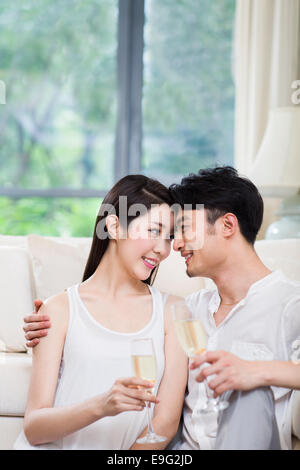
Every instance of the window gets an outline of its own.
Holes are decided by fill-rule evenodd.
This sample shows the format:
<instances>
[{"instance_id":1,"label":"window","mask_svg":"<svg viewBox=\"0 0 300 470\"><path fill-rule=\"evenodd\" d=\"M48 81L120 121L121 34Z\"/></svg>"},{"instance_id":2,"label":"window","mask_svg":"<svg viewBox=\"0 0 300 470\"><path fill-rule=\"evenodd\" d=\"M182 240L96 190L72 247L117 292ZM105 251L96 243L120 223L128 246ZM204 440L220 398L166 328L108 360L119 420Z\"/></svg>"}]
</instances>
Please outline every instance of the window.
<instances>
[{"instance_id":1,"label":"window","mask_svg":"<svg viewBox=\"0 0 300 470\"><path fill-rule=\"evenodd\" d=\"M215 162L232 163L234 91L230 72L232 27L234 14L234 0L223 0L219 2L183 0L65 0L2 0L0 7L0 79L6 88L6 105L0 104L1 135L0 156L0 234L38 233L52 235L91 236L95 217L103 196L118 179L126 174L139 172L156 177L166 184L176 181L184 174Z\"/></svg>"},{"instance_id":2,"label":"window","mask_svg":"<svg viewBox=\"0 0 300 470\"><path fill-rule=\"evenodd\" d=\"M106 190L113 182L113 159L108 157L114 153L114 138L116 122L117 1L111 0L100 1L68 0L22 0L17 2L6 1L1 3L0 18L1 23L0 42L1 69L7 88L7 104L1 107L2 133L0 152L1 171L0 186L34 189L59 188L93 188Z\"/></svg>"},{"instance_id":3,"label":"window","mask_svg":"<svg viewBox=\"0 0 300 470\"><path fill-rule=\"evenodd\" d=\"M143 171L150 176L156 176L170 183L179 180L185 174L216 163L233 164L233 137L234 89L231 74L231 51L234 10L234 0L213 1L209 0L179 0L175 2L171 0L147 0L146 8L144 63L143 138Z\"/></svg>"}]
</instances>

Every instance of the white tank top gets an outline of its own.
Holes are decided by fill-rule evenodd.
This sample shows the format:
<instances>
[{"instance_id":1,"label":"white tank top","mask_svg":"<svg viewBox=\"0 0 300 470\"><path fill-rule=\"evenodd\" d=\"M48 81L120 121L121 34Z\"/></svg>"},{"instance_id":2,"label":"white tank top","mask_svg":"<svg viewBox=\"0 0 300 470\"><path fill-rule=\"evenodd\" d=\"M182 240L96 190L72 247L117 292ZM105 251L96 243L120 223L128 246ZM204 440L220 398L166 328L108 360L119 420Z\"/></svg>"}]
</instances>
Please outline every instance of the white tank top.
<instances>
[{"instance_id":1,"label":"white tank top","mask_svg":"<svg viewBox=\"0 0 300 470\"><path fill-rule=\"evenodd\" d=\"M143 329L133 333L121 333L107 329L94 319L85 306L79 294L78 289L79 283L67 289L69 304L69 320L54 403L53 407L59 407L75 404L108 391L119 377L129 377L134 376L131 363L130 343L132 339L143 338L152 338L154 345L157 363L157 375L154 393L156 395L164 370L164 305L167 295L163 296L154 286L148 286L151 294L153 307L151 320ZM100 449L104 450L123 449L129 449L147 424L146 409L142 411L131 411L103 418L63 438L48 444L33 446L29 444L23 430L15 442L14 449Z\"/></svg>"}]
</instances>

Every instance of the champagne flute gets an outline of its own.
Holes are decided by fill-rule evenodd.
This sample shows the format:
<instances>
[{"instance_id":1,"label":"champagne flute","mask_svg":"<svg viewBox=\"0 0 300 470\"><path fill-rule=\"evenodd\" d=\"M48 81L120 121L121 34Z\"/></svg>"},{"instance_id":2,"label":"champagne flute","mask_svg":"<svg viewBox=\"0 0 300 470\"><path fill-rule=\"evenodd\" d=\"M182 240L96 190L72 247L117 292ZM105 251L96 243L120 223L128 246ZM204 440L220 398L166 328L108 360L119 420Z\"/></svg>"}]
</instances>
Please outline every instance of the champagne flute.
<instances>
[{"instance_id":1,"label":"champagne flute","mask_svg":"<svg viewBox=\"0 0 300 470\"><path fill-rule=\"evenodd\" d=\"M131 352L132 364L135 376L151 382L153 383L153 388L146 390L150 393L153 393L156 376L156 361L153 343L151 338L142 338L142 339L131 340ZM148 426L146 437L138 438L136 442L141 444L162 442L168 439L166 437L160 436L155 433L152 425L151 408L151 402L146 402Z\"/></svg>"},{"instance_id":2,"label":"champagne flute","mask_svg":"<svg viewBox=\"0 0 300 470\"><path fill-rule=\"evenodd\" d=\"M193 358L197 354L202 354L206 351L207 343L207 336L202 323L198 312L192 312L188 307L185 301L179 301L172 305L173 318L178 339L183 349L189 358ZM207 400L205 405L197 411L201 413L209 413L215 411L220 411L226 409L229 404L227 401L212 397L214 393L209 387L207 379L204 379L204 383L205 387Z\"/></svg>"}]
</instances>

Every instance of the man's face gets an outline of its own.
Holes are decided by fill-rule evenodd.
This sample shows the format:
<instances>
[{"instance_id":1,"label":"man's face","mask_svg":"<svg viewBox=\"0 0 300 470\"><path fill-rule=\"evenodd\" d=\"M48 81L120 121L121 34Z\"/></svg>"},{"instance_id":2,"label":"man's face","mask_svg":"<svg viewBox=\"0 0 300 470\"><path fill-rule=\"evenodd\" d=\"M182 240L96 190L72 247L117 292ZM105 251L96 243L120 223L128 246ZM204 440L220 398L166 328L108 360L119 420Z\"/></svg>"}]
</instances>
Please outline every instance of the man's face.
<instances>
[{"instance_id":1,"label":"man's face","mask_svg":"<svg viewBox=\"0 0 300 470\"><path fill-rule=\"evenodd\" d=\"M206 212L205 208L200 210L182 210L177 214L175 224L175 237L173 245L173 249L180 252L181 256L185 258L186 268L186 272L189 277L201 276L210 277L222 262L225 255L224 250L223 239L220 235L218 220L211 226L207 221Z\"/></svg>"}]
</instances>

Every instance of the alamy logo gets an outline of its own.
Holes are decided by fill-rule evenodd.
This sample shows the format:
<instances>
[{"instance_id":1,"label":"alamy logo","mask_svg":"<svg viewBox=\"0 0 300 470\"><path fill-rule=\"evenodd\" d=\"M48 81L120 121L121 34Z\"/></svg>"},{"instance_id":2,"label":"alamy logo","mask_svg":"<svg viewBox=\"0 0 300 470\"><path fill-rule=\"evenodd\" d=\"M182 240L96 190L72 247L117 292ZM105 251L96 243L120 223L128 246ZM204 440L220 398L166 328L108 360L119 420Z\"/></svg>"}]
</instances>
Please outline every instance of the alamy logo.
<instances>
[{"instance_id":1,"label":"alamy logo","mask_svg":"<svg viewBox=\"0 0 300 470\"><path fill-rule=\"evenodd\" d=\"M4 81L0 80L0 104L6 104L6 86Z\"/></svg>"},{"instance_id":2,"label":"alamy logo","mask_svg":"<svg viewBox=\"0 0 300 470\"><path fill-rule=\"evenodd\" d=\"M292 103L296 105L299 104L300 104L300 80L296 80L292 82L291 88L296 89L296 91L292 93L291 98Z\"/></svg>"},{"instance_id":3,"label":"alamy logo","mask_svg":"<svg viewBox=\"0 0 300 470\"><path fill-rule=\"evenodd\" d=\"M118 239L125 239L129 238L134 240L150 236L145 230L145 224L149 227L160 225L163 226L162 220L157 220L160 204L151 204L150 208L142 204L128 204L127 196L119 196L117 207L118 211L114 205L107 203L102 203L99 209L98 214L99 220L96 227L96 234L99 239L104 240L111 237L107 229L107 217L113 216L114 220L116 216L122 228L118 235ZM186 204L182 207L175 203L170 207L170 211L165 221L167 226L174 232L174 239L181 239L184 237L186 249L202 249L204 241L204 204L196 204L196 207L190 204ZM139 218L140 216L143 224L130 224L130 220ZM159 239L161 236L157 230L157 235L151 234L151 239ZM166 238L171 238L171 233L167 233ZM194 216L190 215L193 210ZM174 223L174 231L172 229Z\"/></svg>"}]
</instances>

